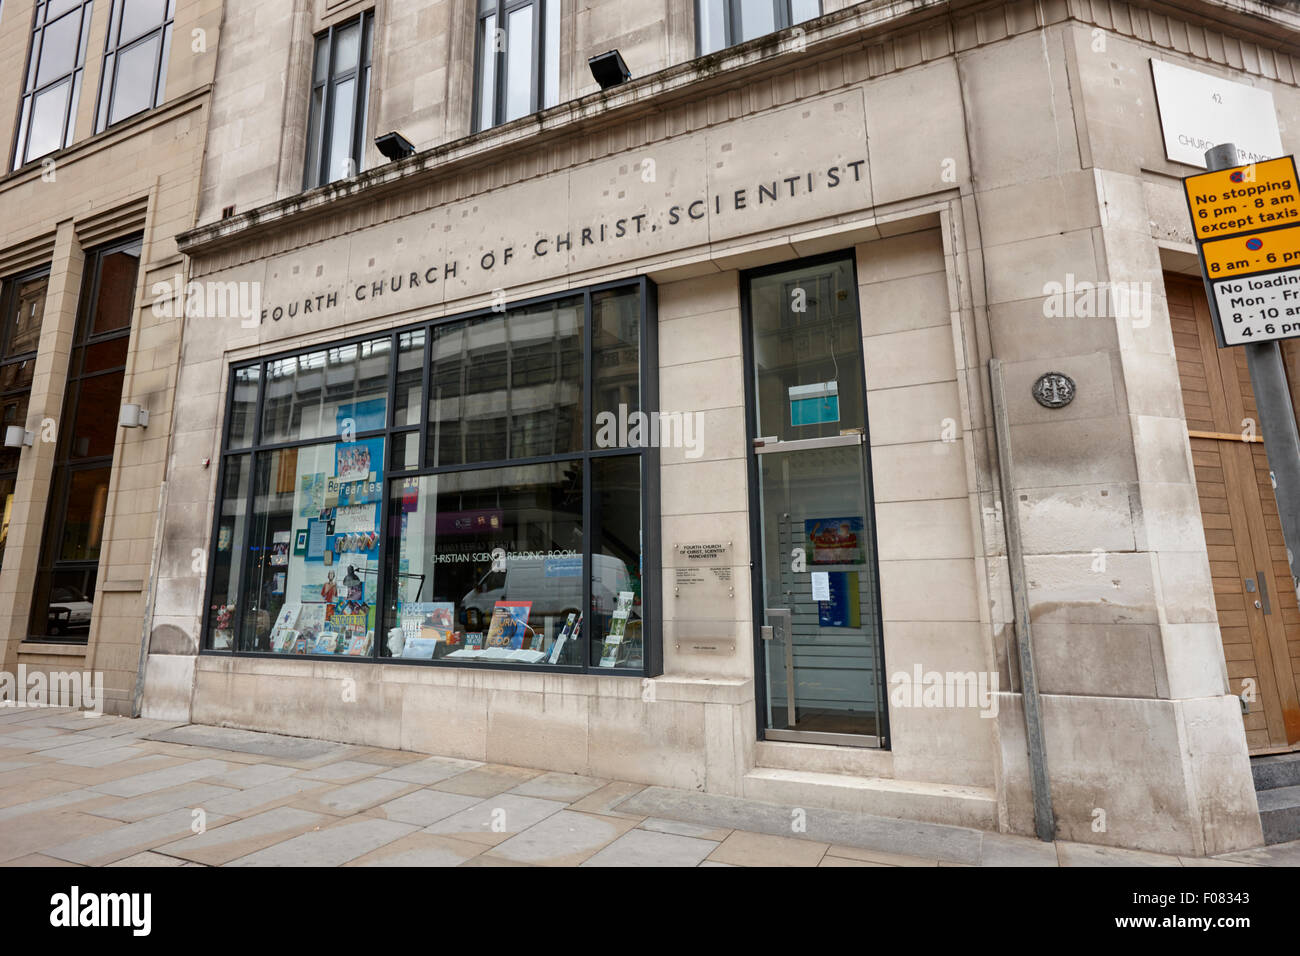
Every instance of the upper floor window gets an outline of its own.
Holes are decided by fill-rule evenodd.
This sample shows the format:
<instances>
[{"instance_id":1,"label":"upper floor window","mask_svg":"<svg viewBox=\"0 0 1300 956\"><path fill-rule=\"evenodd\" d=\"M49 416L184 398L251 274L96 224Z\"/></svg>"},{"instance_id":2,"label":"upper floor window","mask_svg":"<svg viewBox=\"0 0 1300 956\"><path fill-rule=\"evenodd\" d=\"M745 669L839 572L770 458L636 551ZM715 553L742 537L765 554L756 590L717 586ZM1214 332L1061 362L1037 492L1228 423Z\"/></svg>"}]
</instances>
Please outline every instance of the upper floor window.
<instances>
[{"instance_id":1,"label":"upper floor window","mask_svg":"<svg viewBox=\"0 0 1300 956\"><path fill-rule=\"evenodd\" d=\"M820 0L697 0L698 47L701 55L717 51L817 17L821 14Z\"/></svg>"},{"instance_id":2,"label":"upper floor window","mask_svg":"<svg viewBox=\"0 0 1300 956\"><path fill-rule=\"evenodd\" d=\"M304 188L309 189L337 180L354 176L361 170L364 157L372 58L373 12L366 12L359 17L334 27L317 36L315 46Z\"/></svg>"},{"instance_id":3,"label":"upper floor window","mask_svg":"<svg viewBox=\"0 0 1300 956\"><path fill-rule=\"evenodd\" d=\"M93 0L38 0L36 7L13 163L13 169L69 145L72 138L81 78L87 45Z\"/></svg>"},{"instance_id":4,"label":"upper floor window","mask_svg":"<svg viewBox=\"0 0 1300 956\"><path fill-rule=\"evenodd\" d=\"M475 130L482 130L555 105L559 100L560 0L479 0L475 94Z\"/></svg>"},{"instance_id":5,"label":"upper floor window","mask_svg":"<svg viewBox=\"0 0 1300 956\"><path fill-rule=\"evenodd\" d=\"M95 127L98 131L142 111L162 105L174 13L175 0L114 0L109 26Z\"/></svg>"}]
</instances>

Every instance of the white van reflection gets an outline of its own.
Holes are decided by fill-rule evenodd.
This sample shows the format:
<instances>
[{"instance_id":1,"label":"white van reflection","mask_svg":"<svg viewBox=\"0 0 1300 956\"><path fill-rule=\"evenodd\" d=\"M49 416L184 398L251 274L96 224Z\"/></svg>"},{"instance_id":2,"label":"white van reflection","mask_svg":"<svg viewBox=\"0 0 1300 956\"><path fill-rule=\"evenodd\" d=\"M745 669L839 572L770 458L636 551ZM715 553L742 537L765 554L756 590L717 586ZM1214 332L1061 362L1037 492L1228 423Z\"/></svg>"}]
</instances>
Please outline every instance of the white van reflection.
<instances>
[{"instance_id":1,"label":"white van reflection","mask_svg":"<svg viewBox=\"0 0 1300 956\"><path fill-rule=\"evenodd\" d=\"M562 616L582 610L583 600L582 557L578 556L508 558L506 571L490 571L460 600L471 628L487 626L497 601L532 601L530 619L535 620L544 615ZM614 556L597 554L592 557L592 614L612 614L620 591L633 591L634 586L626 565Z\"/></svg>"},{"instance_id":2,"label":"white van reflection","mask_svg":"<svg viewBox=\"0 0 1300 956\"><path fill-rule=\"evenodd\" d=\"M60 585L51 588L48 616L48 631L51 636L57 636L68 633L87 630L90 624L93 608L92 602L78 588L68 585Z\"/></svg>"}]
</instances>

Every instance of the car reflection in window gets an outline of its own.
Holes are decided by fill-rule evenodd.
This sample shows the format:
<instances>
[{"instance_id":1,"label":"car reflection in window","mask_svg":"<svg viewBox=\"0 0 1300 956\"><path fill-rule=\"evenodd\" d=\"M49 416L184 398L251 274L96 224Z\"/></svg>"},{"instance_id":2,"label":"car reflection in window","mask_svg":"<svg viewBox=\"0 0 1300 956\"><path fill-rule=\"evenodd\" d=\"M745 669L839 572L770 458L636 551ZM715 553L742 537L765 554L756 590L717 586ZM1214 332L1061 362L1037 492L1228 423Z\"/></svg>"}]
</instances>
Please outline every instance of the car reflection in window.
<instances>
[{"instance_id":1,"label":"car reflection in window","mask_svg":"<svg viewBox=\"0 0 1300 956\"><path fill-rule=\"evenodd\" d=\"M93 608L91 600L77 588L70 586L58 586L51 589L51 595L49 607L49 635L56 636L88 632Z\"/></svg>"}]
</instances>

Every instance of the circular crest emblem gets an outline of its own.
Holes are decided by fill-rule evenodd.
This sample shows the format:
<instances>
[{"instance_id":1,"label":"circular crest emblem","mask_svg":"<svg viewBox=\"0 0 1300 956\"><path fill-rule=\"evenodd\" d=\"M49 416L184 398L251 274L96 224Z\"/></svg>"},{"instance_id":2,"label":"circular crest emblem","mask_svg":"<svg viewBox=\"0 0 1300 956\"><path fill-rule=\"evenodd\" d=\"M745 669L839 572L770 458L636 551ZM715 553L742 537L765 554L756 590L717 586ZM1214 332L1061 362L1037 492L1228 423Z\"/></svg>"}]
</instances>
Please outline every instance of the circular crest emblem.
<instances>
[{"instance_id":1,"label":"circular crest emblem","mask_svg":"<svg viewBox=\"0 0 1300 956\"><path fill-rule=\"evenodd\" d=\"M1034 397L1039 404L1047 408L1061 408L1067 406L1073 401L1076 394L1076 384L1073 379L1063 373L1052 371L1044 374L1038 378L1032 389Z\"/></svg>"}]
</instances>

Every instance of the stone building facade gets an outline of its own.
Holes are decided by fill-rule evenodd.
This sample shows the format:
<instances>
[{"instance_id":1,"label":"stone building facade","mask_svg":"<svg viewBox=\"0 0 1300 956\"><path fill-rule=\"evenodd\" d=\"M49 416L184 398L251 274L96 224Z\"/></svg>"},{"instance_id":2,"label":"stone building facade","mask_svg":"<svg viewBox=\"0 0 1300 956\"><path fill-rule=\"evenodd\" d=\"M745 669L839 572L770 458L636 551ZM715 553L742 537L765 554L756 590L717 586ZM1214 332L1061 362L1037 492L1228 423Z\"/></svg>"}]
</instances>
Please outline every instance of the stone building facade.
<instances>
[{"instance_id":1,"label":"stone building facade","mask_svg":"<svg viewBox=\"0 0 1300 956\"><path fill-rule=\"evenodd\" d=\"M1209 492L1263 451L1197 422L1246 410L1231 362L1197 372L1196 257L1180 179L1195 169L1169 158L1152 60L1268 92L1285 154L1300 146L1300 18L1288 6L1233 0L773 4L772 33L727 17L754 4L383 0L227 1L196 227L179 237L190 280L247 310L196 309L185 321L154 587L146 611L145 715L385 746L771 800L1032 834L1033 805L1013 607L1020 580L1030 612L1056 832L1061 838L1198 855L1258 844L1262 838L1248 755L1297 744L1295 582L1271 537L1267 494L1216 512ZM1253 617L1220 552L1246 554L1234 516L1252 509L1276 613ZM1137 290L1138 310L1049 303L1102 283ZM1053 409L1034 400L1034 383L1051 371L1074 381L1074 401ZM617 49L632 78L602 91L587 60ZM672 441L629 435L634 412L671 423ZM1018 512L1024 569L1008 567L1005 508ZM1006 408L995 402L989 361L999 362ZM392 162L374 143L399 132ZM1009 461L997 455L997 426L1009 435ZM1243 719L1247 683L1262 695Z\"/></svg>"},{"instance_id":2,"label":"stone building facade","mask_svg":"<svg viewBox=\"0 0 1300 956\"><path fill-rule=\"evenodd\" d=\"M10 121L0 124L0 296L4 296L3 425L18 432L14 447L0 449L0 492L4 497L3 564L0 570L0 669L9 675L102 674L95 704L114 714L136 712L144 657L141 623L152 601L161 524L159 506L165 478L182 331L180 316L154 307L154 286L179 285L186 268L175 237L195 222L221 16L221 3L196 0L143 3L10 0L0 12L0 86ZM137 405L150 415L147 428L118 428L119 406Z\"/></svg>"}]
</instances>

